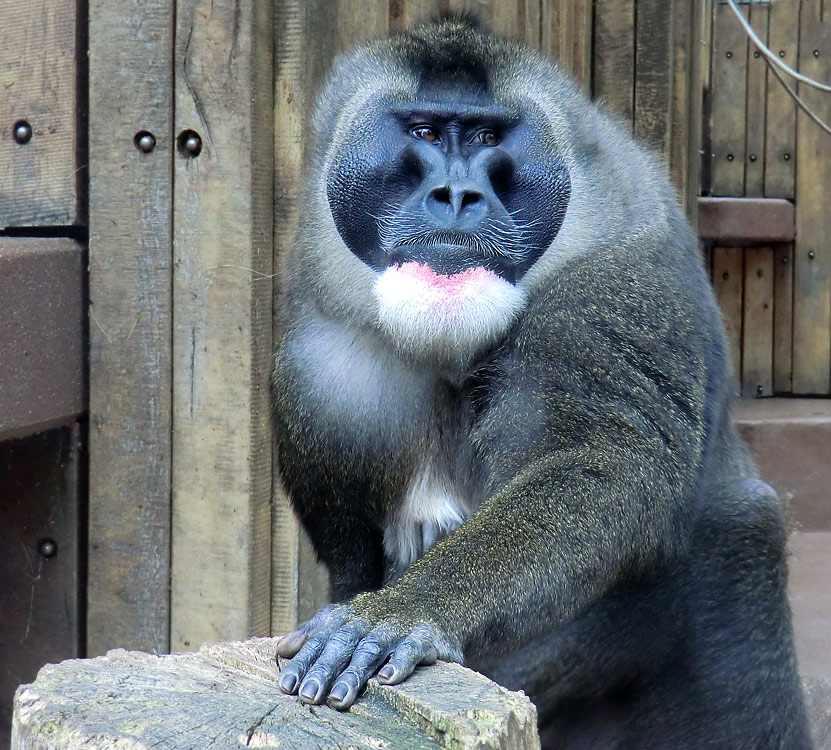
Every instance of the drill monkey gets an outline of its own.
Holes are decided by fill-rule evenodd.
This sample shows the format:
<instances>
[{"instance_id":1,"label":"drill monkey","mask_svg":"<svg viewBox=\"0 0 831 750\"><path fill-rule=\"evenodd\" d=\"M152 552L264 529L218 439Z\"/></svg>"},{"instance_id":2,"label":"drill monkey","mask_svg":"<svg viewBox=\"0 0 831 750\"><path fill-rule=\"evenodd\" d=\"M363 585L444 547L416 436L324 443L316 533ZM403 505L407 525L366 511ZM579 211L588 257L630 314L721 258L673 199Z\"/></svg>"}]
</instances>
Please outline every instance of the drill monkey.
<instances>
[{"instance_id":1,"label":"drill monkey","mask_svg":"<svg viewBox=\"0 0 831 750\"><path fill-rule=\"evenodd\" d=\"M467 20L447 19L362 48L338 60L313 115L314 145L298 239L286 263L283 333L272 374L276 431L282 479L320 557L332 573L333 602L278 645L279 654L293 658L281 675L279 687L306 702L349 708L371 675L388 684L402 682L421 662L463 660L511 689L524 689L538 706L541 729L549 729L561 747L802 748L809 745L785 592L785 527L776 497L759 477L729 418L731 377L722 324L693 235L659 166L545 59L520 46L494 39Z\"/></svg>"}]
</instances>

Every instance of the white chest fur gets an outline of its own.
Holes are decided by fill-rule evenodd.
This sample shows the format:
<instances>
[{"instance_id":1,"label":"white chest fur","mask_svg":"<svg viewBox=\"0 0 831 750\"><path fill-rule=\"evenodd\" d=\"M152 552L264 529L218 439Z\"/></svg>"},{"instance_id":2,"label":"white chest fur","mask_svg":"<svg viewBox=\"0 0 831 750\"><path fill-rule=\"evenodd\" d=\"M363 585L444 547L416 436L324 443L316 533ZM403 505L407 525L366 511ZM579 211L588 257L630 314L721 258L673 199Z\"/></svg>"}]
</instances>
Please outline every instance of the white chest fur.
<instances>
[{"instance_id":1,"label":"white chest fur","mask_svg":"<svg viewBox=\"0 0 831 750\"><path fill-rule=\"evenodd\" d=\"M384 532L384 549L391 568L388 582L393 582L434 544L450 534L463 524L469 515L468 510L448 482L441 478L429 464L416 474L408 489L406 496L393 515L388 519Z\"/></svg>"}]
</instances>

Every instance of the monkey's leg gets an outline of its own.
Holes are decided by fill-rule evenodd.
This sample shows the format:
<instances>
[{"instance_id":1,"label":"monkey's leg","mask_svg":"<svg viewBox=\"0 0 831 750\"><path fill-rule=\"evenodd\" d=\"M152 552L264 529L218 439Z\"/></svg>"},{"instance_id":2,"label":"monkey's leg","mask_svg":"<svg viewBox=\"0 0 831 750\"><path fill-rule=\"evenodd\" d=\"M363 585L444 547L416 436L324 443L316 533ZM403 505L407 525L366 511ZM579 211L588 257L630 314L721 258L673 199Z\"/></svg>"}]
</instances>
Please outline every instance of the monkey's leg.
<instances>
[{"instance_id":1,"label":"monkey's leg","mask_svg":"<svg viewBox=\"0 0 831 750\"><path fill-rule=\"evenodd\" d=\"M776 493L760 480L744 479L711 488L702 496L688 575L683 592L688 612L685 672L655 689L650 708L630 728L629 743L623 747L711 748L743 750L800 750L811 747L792 638L790 613L786 595L786 526Z\"/></svg>"}]
</instances>

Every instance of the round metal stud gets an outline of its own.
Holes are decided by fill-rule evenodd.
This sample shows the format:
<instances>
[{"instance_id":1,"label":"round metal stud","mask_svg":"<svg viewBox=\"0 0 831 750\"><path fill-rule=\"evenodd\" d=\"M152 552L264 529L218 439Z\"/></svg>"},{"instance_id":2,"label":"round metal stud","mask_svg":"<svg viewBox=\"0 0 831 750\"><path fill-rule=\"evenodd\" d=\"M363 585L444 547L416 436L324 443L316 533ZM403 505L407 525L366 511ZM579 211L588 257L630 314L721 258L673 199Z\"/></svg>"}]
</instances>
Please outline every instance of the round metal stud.
<instances>
[{"instance_id":1,"label":"round metal stud","mask_svg":"<svg viewBox=\"0 0 831 750\"><path fill-rule=\"evenodd\" d=\"M786 52L783 50L782 49L779 53L780 58L784 58L786 56Z\"/></svg>"},{"instance_id":2,"label":"round metal stud","mask_svg":"<svg viewBox=\"0 0 831 750\"><path fill-rule=\"evenodd\" d=\"M139 131L134 138L134 142L137 148L144 153L149 153L153 151L156 145L156 140L154 135L148 131Z\"/></svg>"},{"instance_id":3,"label":"round metal stud","mask_svg":"<svg viewBox=\"0 0 831 750\"><path fill-rule=\"evenodd\" d=\"M750 154L749 157L749 161L753 163L755 163L757 160L757 156L754 154Z\"/></svg>"},{"instance_id":4,"label":"round metal stud","mask_svg":"<svg viewBox=\"0 0 831 750\"><path fill-rule=\"evenodd\" d=\"M186 130L180 133L177 140L179 150L182 155L191 158L195 158L201 153L202 147L202 140L200 136L196 131L190 130Z\"/></svg>"},{"instance_id":5,"label":"round metal stud","mask_svg":"<svg viewBox=\"0 0 831 750\"><path fill-rule=\"evenodd\" d=\"M753 53L754 58L759 58L761 55L761 53L757 50Z\"/></svg>"},{"instance_id":6,"label":"round metal stud","mask_svg":"<svg viewBox=\"0 0 831 750\"><path fill-rule=\"evenodd\" d=\"M815 58L819 58L820 56L820 52L819 50L815 50L813 51L813 55Z\"/></svg>"},{"instance_id":7,"label":"round metal stud","mask_svg":"<svg viewBox=\"0 0 831 750\"><path fill-rule=\"evenodd\" d=\"M727 51L726 53L726 57L727 59L731 59L733 57L733 53L731 51Z\"/></svg>"},{"instance_id":8,"label":"round metal stud","mask_svg":"<svg viewBox=\"0 0 831 750\"><path fill-rule=\"evenodd\" d=\"M46 559L54 557L57 553L57 544L52 538L43 538L38 541L37 548L39 554Z\"/></svg>"},{"instance_id":9,"label":"round metal stud","mask_svg":"<svg viewBox=\"0 0 831 750\"><path fill-rule=\"evenodd\" d=\"M808 258L813 260L815 257L815 252L812 250L808 252Z\"/></svg>"},{"instance_id":10,"label":"round metal stud","mask_svg":"<svg viewBox=\"0 0 831 750\"><path fill-rule=\"evenodd\" d=\"M730 162L734 161L734 157L735 158L733 154L727 154L727 160Z\"/></svg>"},{"instance_id":11,"label":"round metal stud","mask_svg":"<svg viewBox=\"0 0 831 750\"><path fill-rule=\"evenodd\" d=\"M791 157L792 156L788 153L784 153L782 158L783 158L784 161L789 161Z\"/></svg>"},{"instance_id":12,"label":"round metal stud","mask_svg":"<svg viewBox=\"0 0 831 750\"><path fill-rule=\"evenodd\" d=\"M26 121L21 120L15 123L13 127L13 131L14 139L18 144L23 145L27 143L31 140L33 133L31 125Z\"/></svg>"}]
</instances>

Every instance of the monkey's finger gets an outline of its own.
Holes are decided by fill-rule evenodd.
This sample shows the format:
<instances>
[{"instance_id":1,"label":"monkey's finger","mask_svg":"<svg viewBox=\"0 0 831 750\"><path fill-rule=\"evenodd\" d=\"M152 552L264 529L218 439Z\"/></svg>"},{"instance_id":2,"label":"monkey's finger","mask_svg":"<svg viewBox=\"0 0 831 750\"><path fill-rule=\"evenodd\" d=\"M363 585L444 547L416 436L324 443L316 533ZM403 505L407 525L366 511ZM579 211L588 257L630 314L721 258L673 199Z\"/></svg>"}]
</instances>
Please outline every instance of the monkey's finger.
<instances>
[{"instance_id":1,"label":"monkey's finger","mask_svg":"<svg viewBox=\"0 0 831 750\"><path fill-rule=\"evenodd\" d=\"M278 643L276 647L276 651L277 655L288 658L294 657L307 640L309 636L309 632L305 628L300 628L283 637Z\"/></svg>"},{"instance_id":2,"label":"monkey's finger","mask_svg":"<svg viewBox=\"0 0 831 750\"><path fill-rule=\"evenodd\" d=\"M390 653L390 639L376 633L372 633L361 640L356 648L348 667L337 679L329 694L328 704L338 710L344 710L350 707L367 683Z\"/></svg>"},{"instance_id":3,"label":"monkey's finger","mask_svg":"<svg viewBox=\"0 0 831 750\"><path fill-rule=\"evenodd\" d=\"M287 665L282 670L278 683L280 689L289 694L295 694L299 683L307 673L312 663L314 663L323 650L329 634L325 632L318 632L311 636Z\"/></svg>"},{"instance_id":4,"label":"monkey's finger","mask_svg":"<svg viewBox=\"0 0 831 750\"><path fill-rule=\"evenodd\" d=\"M428 640L411 634L403 640L396 648L389 661L378 673L378 681L382 684L392 685L400 683L410 675L419 664L431 664L437 660L437 650Z\"/></svg>"},{"instance_id":5,"label":"monkey's finger","mask_svg":"<svg viewBox=\"0 0 831 750\"><path fill-rule=\"evenodd\" d=\"M366 633L368 628L364 622L356 621L343 626L330 636L322 652L303 679L298 692L300 698L303 702L315 704L321 703L328 693L330 688L335 680L349 663L358 644Z\"/></svg>"}]
</instances>

